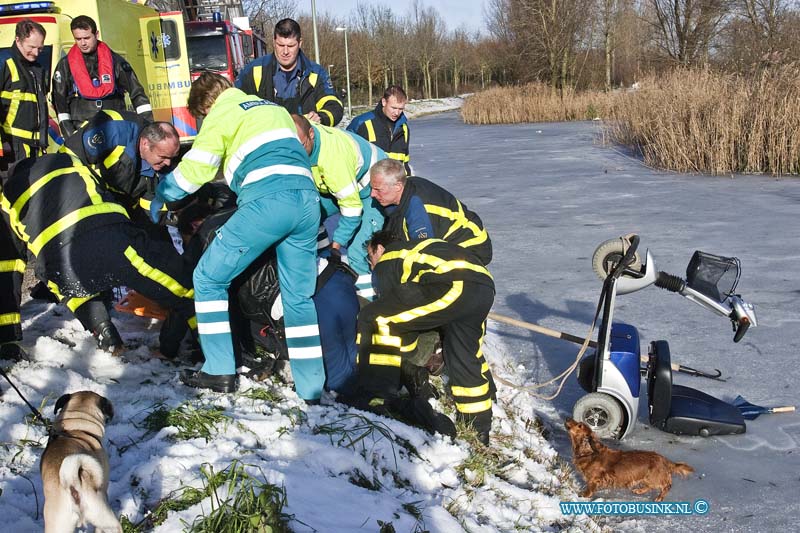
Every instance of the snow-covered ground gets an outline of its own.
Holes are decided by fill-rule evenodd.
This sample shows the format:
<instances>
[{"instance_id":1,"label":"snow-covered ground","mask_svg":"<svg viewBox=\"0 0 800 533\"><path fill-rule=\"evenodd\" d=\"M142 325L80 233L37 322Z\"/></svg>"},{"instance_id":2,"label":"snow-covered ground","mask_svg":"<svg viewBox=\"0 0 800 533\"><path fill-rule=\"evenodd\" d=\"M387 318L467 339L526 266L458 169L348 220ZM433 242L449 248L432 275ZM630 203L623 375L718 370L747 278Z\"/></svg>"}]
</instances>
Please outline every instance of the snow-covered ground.
<instances>
[{"instance_id":1,"label":"snow-covered ground","mask_svg":"<svg viewBox=\"0 0 800 533\"><path fill-rule=\"evenodd\" d=\"M113 509L137 524L164 499L178 500L181 486L204 487L203 464L217 472L239 459L253 475L285 490L291 530L328 532L377 531L390 522L396 532L599 530L599 525L622 531L790 531L800 515L795 496L798 485L800 420L796 414L764 415L749 424L746 435L708 438L678 437L650 428L641 407L638 427L620 446L657 450L676 461L686 461L698 471L687 479L676 479L668 501L709 500L708 515L639 518L563 516L558 502L575 500L580 483L568 466L571 455L562 424L583 392L572 377L556 400L544 401L501 384L492 441L493 457L476 456L464 442L434 437L391 420L330 405L307 407L284 384L242 380L238 395L201 394L178 383L176 366L148 358L147 343L154 343L158 328L139 318L119 316L123 337L146 343L119 360L97 350L91 337L59 307L29 301L23 308L24 343L34 360L17 364L9 372L25 396L48 416L61 393L90 388L110 398L117 412L107 431L112 475L108 494ZM495 257L490 267L497 282L496 312L579 335L587 332L600 287L589 263L597 243L635 230L656 256L659 268L680 275L694 249L740 257L744 266L740 292L758 308L760 325L735 345L726 321L674 295L652 288L618 299L618 317L639 326L642 340L669 339L675 361L700 368L721 368L726 382L678 376L674 380L728 400L739 394L760 405L796 405L795 370L800 236L797 223L800 181L753 176L730 179L653 172L621 153L597 143L597 123L467 127L454 112L412 120L412 162L418 174L440 182L481 215L493 239ZM7 517L3 531L41 531L41 486L37 464L47 438L44 429L29 422L28 410L15 392L2 383L0 410L0 513ZM570 364L579 347L491 321L484 351L497 376L526 386L549 379ZM150 414L187 403L198 409L217 407L223 415L206 437L179 439L175 427L149 431L144 423ZM184 509L171 511L155 531L172 532L211 510L212 497ZM599 493L606 501L646 501L622 491Z\"/></svg>"}]
</instances>

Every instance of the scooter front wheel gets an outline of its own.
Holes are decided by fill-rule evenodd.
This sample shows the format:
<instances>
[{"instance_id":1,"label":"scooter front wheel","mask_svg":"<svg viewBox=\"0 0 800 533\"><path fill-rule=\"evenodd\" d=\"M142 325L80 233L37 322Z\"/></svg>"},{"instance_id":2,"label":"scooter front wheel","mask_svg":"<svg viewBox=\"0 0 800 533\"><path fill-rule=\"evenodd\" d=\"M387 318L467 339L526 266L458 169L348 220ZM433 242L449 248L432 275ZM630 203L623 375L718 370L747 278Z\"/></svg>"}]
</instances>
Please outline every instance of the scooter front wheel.
<instances>
[{"instance_id":1,"label":"scooter front wheel","mask_svg":"<svg viewBox=\"0 0 800 533\"><path fill-rule=\"evenodd\" d=\"M606 241L600 244L596 249L592 258L592 266L594 271L600 279L605 279L622 259L631 243L624 237ZM636 253L633 261L628 267L629 269L639 271L642 265L640 255Z\"/></svg>"},{"instance_id":2,"label":"scooter front wheel","mask_svg":"<svg viewBox=\"0 0 800 533\"><path fill-rule=\"evenodd\" d=\"M586 423L595 433L600 438L610 438L619 439L623 433L623 408L615 398L605 393L593 392L582 397L575 404L573 410L573 418L577 421Z\"/></svg>"}]
</instances>

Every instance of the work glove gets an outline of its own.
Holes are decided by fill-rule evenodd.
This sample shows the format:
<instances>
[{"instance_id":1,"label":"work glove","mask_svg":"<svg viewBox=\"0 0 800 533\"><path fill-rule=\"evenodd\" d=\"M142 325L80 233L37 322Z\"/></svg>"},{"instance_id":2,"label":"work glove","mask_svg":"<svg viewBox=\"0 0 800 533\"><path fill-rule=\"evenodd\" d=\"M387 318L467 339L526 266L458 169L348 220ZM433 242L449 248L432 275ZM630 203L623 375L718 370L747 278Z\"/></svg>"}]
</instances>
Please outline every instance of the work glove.
<instances>
[{"instance_id":1,"label":"work glove","mask_svg":"<svg viewBox=\"0 0 800 533\"><path fill-rule=\"evenodd\" d=\"M166 203L157 196L151 200L150 207L150 217L152 221L156 224L160 223L161 215L161 211L165 204Z\"/></svg>"}]
</instances>

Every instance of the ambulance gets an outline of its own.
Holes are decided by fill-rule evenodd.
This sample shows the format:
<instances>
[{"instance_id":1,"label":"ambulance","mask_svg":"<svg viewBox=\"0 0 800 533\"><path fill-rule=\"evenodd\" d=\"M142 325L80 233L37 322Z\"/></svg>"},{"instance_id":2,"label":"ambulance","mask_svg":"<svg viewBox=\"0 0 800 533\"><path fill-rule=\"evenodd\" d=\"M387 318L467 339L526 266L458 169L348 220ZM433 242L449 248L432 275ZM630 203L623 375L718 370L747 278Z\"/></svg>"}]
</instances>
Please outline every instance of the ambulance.
<instances>
[{"instance_id":1,"label":"ambulance","mask_svg":"<svg viewBox=\"0 0 800 533\"><path fill-rule=\"evenodd\" d=\"M15 25L24 18L29 18L43 25L46 31L45 48L38 59L52 75L59 60L66 55L75 42L69 27L71 20L78 15L86 15L97 21L98 37L130 63L146 91L151 103L155 120L172 122L180 134L182 144L190 143L197 134L197 126L186 107L191 80L182 12L177 11L161 13L139 1L113 0L54 0L34 2L0 2L0 49L14 45ZM50 153L63 142L51 104L50 109Z\"/></svg>"}]
</instances>

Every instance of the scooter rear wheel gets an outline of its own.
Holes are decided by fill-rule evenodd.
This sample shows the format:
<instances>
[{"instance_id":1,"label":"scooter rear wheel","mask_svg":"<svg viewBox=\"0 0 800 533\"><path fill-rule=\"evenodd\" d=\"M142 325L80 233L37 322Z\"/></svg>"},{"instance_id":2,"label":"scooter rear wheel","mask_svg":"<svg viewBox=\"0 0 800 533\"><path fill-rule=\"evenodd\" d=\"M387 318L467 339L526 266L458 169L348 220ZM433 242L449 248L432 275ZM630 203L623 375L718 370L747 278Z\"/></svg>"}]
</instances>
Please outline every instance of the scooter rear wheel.
<instances>
[{"instance_id":1,"label":"scooter rear wheel","mask_svg":"<svg viewBox=\"0 0 800 533\"><path fill-rule=\"evenodd\" d=\"M593 392L582 397L575 404L573 410L573 418L577 421L586 423L595 433L600 438L610 438L619 439L623 433L623 422L624 416L622 407L616 399L606 393Z\"/></svg>"}]
</instances>

